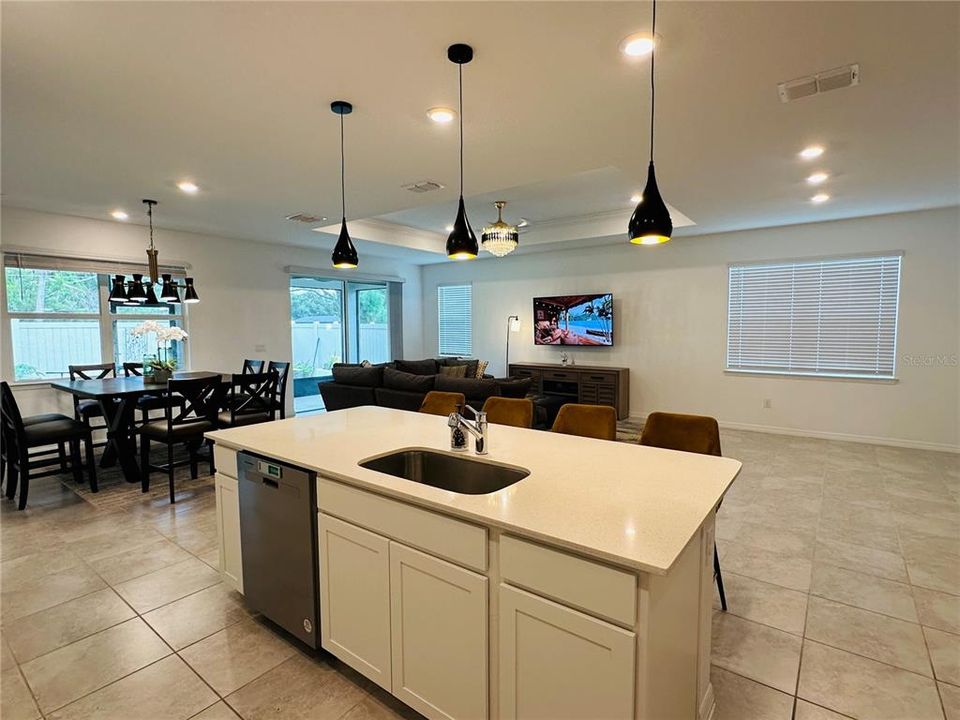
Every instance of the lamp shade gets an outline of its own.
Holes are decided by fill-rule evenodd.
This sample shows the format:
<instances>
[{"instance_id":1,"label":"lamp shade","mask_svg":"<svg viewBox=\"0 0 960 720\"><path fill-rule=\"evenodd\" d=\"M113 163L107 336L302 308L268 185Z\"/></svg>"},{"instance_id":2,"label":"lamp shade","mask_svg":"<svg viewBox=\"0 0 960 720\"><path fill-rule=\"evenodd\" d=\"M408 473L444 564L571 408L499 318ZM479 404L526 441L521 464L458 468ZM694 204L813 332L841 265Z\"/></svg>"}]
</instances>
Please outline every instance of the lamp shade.
<instances>
[{"instance_id":1,"label":"lamp shade","mask_svg":"<svg viewBox=\"0 0 960 720\"><path fill-rule=\"evenodd\" d=\"M108 299L111 302L115 302L119 303L126 302L128 298L126 292L124 285L125 275L115 275L113 281L112 287Z\"/></svg>"},{"instance_id":2,"label":"lamp shade","mask_svg":"<svg viewBox=\"0 0 960 720\"><path fill-rule=\"evenodd\" d=\"M200 300L194 286L194 279L188 276L185 280L185 290L183 302L188 303L198 303Z\"/></svg>"},{"instance_id":3,"label":"lamp shade","mask_svg":"<svg viewBox=\"0 0 960 720\"><path fill-rule=\"evenodd\" d=\"M172 279L172 274L162 274L162 282L160 296L160 300L165 301L171 301L174 297L178 299L176 291L173 286Z\"/></svg>"},{"instance_id":4,"label":"lamp shade","mask_svg":"<svg viewBox=\"0 0 960 720\"><path fill-rule=\"evenodd\" d=\"M628 231L630 242L635 244L648 245L660 244L669 241L672 234L673 226L669 211L659 192L655 175L654 164L651 160L648 169L648 178L642 197L635 210L629 222Z\"/></svg>"},{"instance_id":5,"label":"lamp shade","mask_svg":"<svg viewBox=\"0 0 960 720\"><path fill-rule=\"evenodd\" d=\"M458 211L453 228L446 242L446 251L449 258L455 260L468 260L476 258L479 250L477 239L470 225L466 215L463 196L460 195Z\"/></svg>"},{"instance_id":6,"label":"lamp shade","mask_svg":"<svg viewBox=\"0 0 960 720\"><path fill-rule=\"evenodd\" d=\"M128 300L139 303L144 303L147 299L147 295L142 280L142 274L136 273L132 274L133 281L127 294Z\"/></svg>"},{"instance_id":7,"label":"lamp shade","mask_svg":"<svg viewBox=\"0 0 960 720\"><path fill-rule=\"evenodd\" d=\"M348 233L346 222L344 216L342 223L338 239L332 254L332 262L334 268L345 269L357 268L358 264L358 253Z\"/></svg>"},{"instance_id":8,"label":"lamp shade","mask_svg":"<svg viewBox=\"0 0 960 720\"><path fill-rule=\"evenodd\" d=\"M150 305L159 305L160 303L155 292L154 287L152 283L148 283L146 286L146 300L145 304Z\"/></svg>"}]
</instances>

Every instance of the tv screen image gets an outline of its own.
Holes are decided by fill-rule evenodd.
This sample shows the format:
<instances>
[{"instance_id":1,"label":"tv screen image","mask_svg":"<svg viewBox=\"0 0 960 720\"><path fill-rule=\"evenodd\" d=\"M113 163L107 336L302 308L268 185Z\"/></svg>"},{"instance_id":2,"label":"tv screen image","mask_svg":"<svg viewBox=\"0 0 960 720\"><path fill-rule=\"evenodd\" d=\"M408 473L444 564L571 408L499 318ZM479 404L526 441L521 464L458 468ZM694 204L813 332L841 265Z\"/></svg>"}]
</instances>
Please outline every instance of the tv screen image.
<instances>
[{"instance_id":1,"label":"tv screen image","mask_svg":"<svg viewBox=\"0 0 960 720\"><path fill-rule=\"evenodd\" d=\"M560 296L533 298L534 340L536 345L613 346L613 296L609 293L599 294Z\"/></svg>"}]
</instances>

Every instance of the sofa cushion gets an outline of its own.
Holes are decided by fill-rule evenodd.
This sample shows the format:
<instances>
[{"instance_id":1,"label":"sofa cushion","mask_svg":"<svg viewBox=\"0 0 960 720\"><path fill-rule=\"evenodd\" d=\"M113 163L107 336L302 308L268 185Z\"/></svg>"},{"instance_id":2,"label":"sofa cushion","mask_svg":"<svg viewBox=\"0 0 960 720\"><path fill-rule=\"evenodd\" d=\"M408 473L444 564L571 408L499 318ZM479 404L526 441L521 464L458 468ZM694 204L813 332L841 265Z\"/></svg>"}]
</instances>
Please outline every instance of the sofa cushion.
<instances>
[{"instance_id":1,"label":"sofa cushion","mask_svg":"<svg viewBox=\"0 0 960 720\"><path fill-rule=\"evenodd\" d=\"M428 375L416 374L389 368L383 369L383 386L387 388L411 392L418 392L425 393L435 389L435 383L437 376L432 374Z\"/></svg>"},{"instance_id":2,"label":"sofa cushion","mask_svg":"<svg viewBox=\"0 0 960 720\"><path fill-rule=\"evenodd\" d=\"M465 378L467 371L467 364L460 365L440 366L439 369L439 374L447 377L458 378Z\"/></svg>"},{"instance_id":3,"label":"sofa cushion","mask_svg":"<svg viewBox=\"0 0 960 720\"><path fill-rule=\"evenodd\" d=\"M508 398L525 398L532 387L533 383L533 378L507 378L496 380L501 395Z\"/></svg>"},{"instance_id":4,"label":"sofa cushion","mask_svg":"<svg viewBox=\"0 0 960 720\"><path fill-rule=\"evenodd\" d=\"M457 358L444 358L441 362L441 366L452 367L465 366L466 369L464 377L469 378L473 378L478 376L478 372L479 360L475 359Z\"/></svg>"},{"instance_id":5,"label":"sofa cushion","mask_svg":"<svg viewBox=\"0 0 960 720\"><path fill-rule=\"evenodd\" d=\"M428 359L412 361L408 360L395 360L395 370L403 372L418 375L436 375L438 372L438 362L434 359L430 358Z\"/></svg>"},{"instance_id":6,"label":"sofa cushion","mask_svg":"<svg viewBox=\"0 0 960 720\"><path fill-rule=\"evenodd\" d=\"M366 405L375 405L376 401L373 387L352 386L333 382L318 383L320 393L327 411L331 411Z\"/></svg>"},{"instance_id":7,"label":"sofa cushion","mask_svg":"<svg viewBox=\"0 0 960 720\"><path fill-rule=\"evenodd\" d=\"M333 365L332 370L334 381L341 384L366 387L376 387L382 385L384 368L377 366L367 366L343 364L338 363Z\"/></svg>"},{"instance_id":8,"label":"sofa cushion","mask_svg":"<svg viewBox=\"0 0 960 720\"><path fill-rule=\"evenodd\" d=\"M425 393L419 392L412 392L381 387L374 390L377 406L417 412L418 411L425 397Z\"/></svg>"},{"instance_id":9,"label":"sofa cushion","mask_svg":"<svg viewBox=\"0 0 960 720\"><path fill-rule=\"evenodd\" d=\"M460 378L453 378L438 374L436 382L436 390L461 393L470 400L484 400L491 396L499 394L499 389L496 381L492 379Z\"/></svg>"}]
</instances>

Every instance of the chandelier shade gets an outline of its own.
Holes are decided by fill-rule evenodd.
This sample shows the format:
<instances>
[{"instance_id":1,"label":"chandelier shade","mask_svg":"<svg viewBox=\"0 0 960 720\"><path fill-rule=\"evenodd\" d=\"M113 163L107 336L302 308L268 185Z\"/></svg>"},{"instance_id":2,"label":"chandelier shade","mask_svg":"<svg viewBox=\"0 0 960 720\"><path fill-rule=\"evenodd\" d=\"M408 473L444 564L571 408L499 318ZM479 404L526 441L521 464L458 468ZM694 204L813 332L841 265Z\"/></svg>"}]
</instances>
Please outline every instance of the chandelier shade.
<instances>
[{"instance_id":1,"label":"chandelier shade","mask_svg":"<svg viewBox=\"0 0 960 720\"><path fill-rule=\"evenodd\" d=\"M498 217L497 221L483 228L481 235L482 248L497 257L502 257L512 252L517 248L519 241L519 232L517 228L503 221L502 214L503 207L506 205L506 201L499 200L494 203L498 211Z\"/></svg>"}]
</instances>

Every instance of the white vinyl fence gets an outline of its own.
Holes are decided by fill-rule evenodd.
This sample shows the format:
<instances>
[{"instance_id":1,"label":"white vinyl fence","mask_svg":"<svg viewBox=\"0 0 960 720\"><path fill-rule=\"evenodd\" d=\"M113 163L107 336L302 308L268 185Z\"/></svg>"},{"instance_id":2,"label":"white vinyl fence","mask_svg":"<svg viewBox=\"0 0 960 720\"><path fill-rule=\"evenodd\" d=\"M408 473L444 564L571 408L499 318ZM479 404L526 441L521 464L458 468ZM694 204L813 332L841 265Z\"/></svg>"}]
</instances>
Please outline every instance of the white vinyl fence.
<instances>
[{"instance_id":1,"label":"white vinyl fence","mask_svg":"<svg viewBox=\"0 0 960 720\"><path fill-rule=\"evenodd\" d=\"M293 365L295 373L301 377L328 376L333 363L342 362L342 330L339 323L296 322L291 325L293 353ZM361 360L368 360L373 363L384 362L390 360L390 352L389 329L387 324L360 324L359 329L359 355Z\"/></svg>"},{"instance_id":2,"label":"white vinyl fence","mask_svg":"<svg viewBox=\"0 0 960 720\"><path fill-rule=\"evenodd\" d=\"M56 320L37 321L14 319L11 323L12 342L17 379L46 378L59 378L67 375L67 369L69 364L93 364L101 362L100 325L98 319L60 321Z\"/></svg>"}]
</instances>

